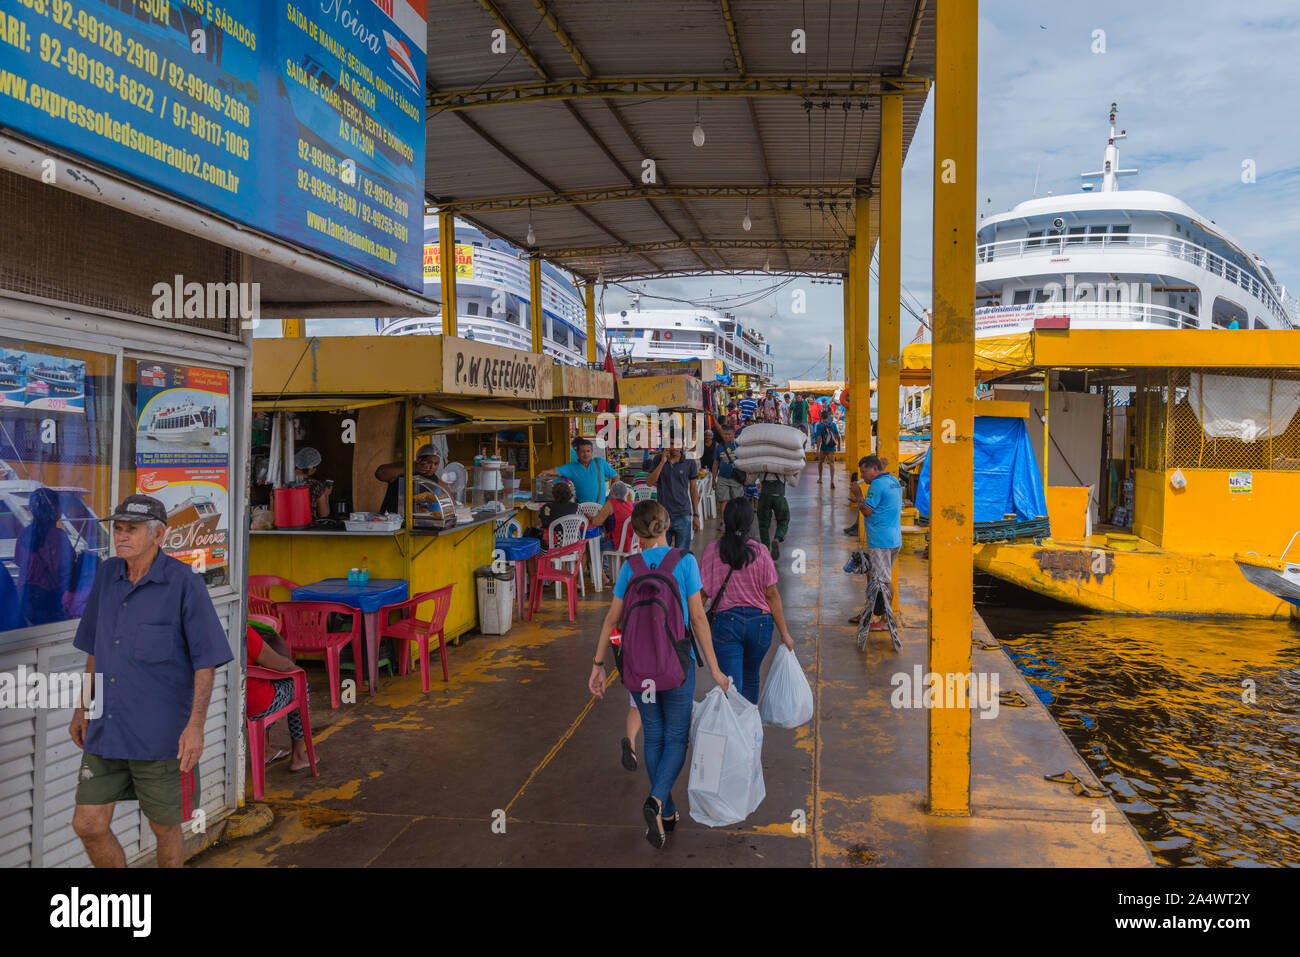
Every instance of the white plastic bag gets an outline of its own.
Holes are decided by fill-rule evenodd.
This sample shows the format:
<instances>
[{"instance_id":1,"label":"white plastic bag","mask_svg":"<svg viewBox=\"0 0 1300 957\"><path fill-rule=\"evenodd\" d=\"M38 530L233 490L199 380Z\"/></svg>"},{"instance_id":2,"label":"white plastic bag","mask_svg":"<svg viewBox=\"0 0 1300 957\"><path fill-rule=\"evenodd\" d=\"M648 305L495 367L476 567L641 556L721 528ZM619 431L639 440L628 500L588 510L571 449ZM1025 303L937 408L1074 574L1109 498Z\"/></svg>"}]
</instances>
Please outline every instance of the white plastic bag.
<instances>
[{"instance_id":1,"label":"white plastic bag","mask_svg":"<svg viewBox=\"0 0 1300 957\"><path fill-rule=\"evenodd\" d=\"M726 693L716 686L695 706L691 734L692 755L688 787L691 819L710 827L726 826L742 821L756 809L765 796L761 757L763 730L758 708L738 693L733 682Z\"/></svg>"},{"instance_id":2,"label":"white plastic bag","mask_svg":"<svg viewBox=\"0 0 1300 957\"><path fill-rule=\"evenodd\" d=\"M810 685L793 651L782 644L778 649L760 694L758 707L763 723L786 728L795 728L810 721L814 711L814 700Z\"/></svg>"}]
</instances>

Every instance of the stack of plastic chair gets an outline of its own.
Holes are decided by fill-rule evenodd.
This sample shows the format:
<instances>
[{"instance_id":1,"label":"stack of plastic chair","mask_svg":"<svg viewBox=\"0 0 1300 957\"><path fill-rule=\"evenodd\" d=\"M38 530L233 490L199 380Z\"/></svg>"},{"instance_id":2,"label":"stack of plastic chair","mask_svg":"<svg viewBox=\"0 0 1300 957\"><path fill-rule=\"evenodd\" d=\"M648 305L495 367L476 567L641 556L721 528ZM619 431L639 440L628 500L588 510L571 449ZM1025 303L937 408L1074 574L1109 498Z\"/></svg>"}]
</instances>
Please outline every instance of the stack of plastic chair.
<instances>
[{"instance_id":1,"label":"stack of plastic chair","mask_svg":"<svg viewBox=\"0 0 1300 957\"><path fill-rule=\"evenodd\" d=\"M421 593L406 601L384 606L379 609L379 638L389 637L395 641L399 663L399 674L406 675L409 665L409 645L414 642L418 647L422 691L426 693L430 690L429 659L432 637L438 637L444 681L449 680L444 627L449 612L454 584L435 590ZM416 618L420 605L431 602L433 606L428 621ZM395 621L389 622L390 612L402 612L402 617Z\"/></svg>"},{"instance_id":2,"label":"stack of plastic chair","mask_svg":"<svg viewBox=\"0 0 1300 957\"><path fill-rule=\"evenodd\" d=\"M295 583L282 577L269 575L250 575L248 579L249 601L249 612L256 614L272 614L276 600L271 597L271 589L275 587L285 588L291 596L293 590L300 586Z\"/></svg>"},{"instance_id":3,"label":"stack of plastic chair","mask_svg":"<svg viewBox=\"0 0 1300 957\"><path fill-rule=\"evenodd\" d=\"M359 610L336 602L291 601L275 603L274 613L283 623L282 634L293 656L300 652L322 652L325 658L331 695L331 707L337 709L340 704L340 654L344 646L351 645L355 666L360 676L363 616ZM351 617L351 631L332 633L326 631L326 624L331 613Z\"/></svg>"}]
</instances>

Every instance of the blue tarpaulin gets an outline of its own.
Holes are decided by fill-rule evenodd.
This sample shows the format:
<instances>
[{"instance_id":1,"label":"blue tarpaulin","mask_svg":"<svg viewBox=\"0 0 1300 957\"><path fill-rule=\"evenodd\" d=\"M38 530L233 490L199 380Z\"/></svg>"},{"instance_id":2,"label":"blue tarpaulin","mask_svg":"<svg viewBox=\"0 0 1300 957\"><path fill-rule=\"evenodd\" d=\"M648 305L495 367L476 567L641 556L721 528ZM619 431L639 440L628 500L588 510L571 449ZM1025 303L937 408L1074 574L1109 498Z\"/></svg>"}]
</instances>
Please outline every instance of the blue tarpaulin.
<instances>
[{"instance_id":1,"label":"blue tarpaulin","mask_svg":"<svg viewBox=\"0 0 1300 957\"><path fill-rule=\"evenodd\" d=\"M974 420L974 523L999 521L1012 512L1023 522L1048 514L1041 472L1023 419L977 416ZM930 451L927 450L919 479L916 502L919 513L928 518L930 511Z\"/></svg>"}]
</instances>

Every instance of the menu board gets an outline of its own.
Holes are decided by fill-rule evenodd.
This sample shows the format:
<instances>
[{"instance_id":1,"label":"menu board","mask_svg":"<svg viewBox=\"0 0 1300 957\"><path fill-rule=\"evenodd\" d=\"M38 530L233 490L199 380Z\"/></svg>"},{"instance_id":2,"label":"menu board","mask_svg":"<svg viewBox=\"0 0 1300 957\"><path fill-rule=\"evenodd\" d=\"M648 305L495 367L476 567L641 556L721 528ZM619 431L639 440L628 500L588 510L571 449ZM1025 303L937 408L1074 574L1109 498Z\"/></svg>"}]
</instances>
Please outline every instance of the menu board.
<instances>
[{"instance_id":1,"label":"menu board","mask_svg":"<svg viewBox=\"0 0 1300 957\"><path fill-rule=\"evenodd\" d=\"M19 407L76 413L85 413L86 387L85 361L14 349L2 349L0 353L0 406Z\"/></svg>"},{"instance_id":2,"label":"menu board","mask_svg":"<svg viewBox=\"0 0 1300 957\"><path fill-rule=\"evenodd\" d=\"M414 290L422 291L426 9L422 0L172 0L14 0L0 9L0 123L108 166L249 225L316 250Z\"/></svg>"},{"instance_id":3,"label":"menu board","mask_svg":"<svg viewBox=\"0 0 1300 957\"><path fill-rule=\"evenodd\" d=\"M141 361L138 368L138 417L136 431L136 491L158 498L168 510L167 532L162 549L211 577L227 565L229 546L229 378L225 371Z\"/></svg>"}]
</instances>

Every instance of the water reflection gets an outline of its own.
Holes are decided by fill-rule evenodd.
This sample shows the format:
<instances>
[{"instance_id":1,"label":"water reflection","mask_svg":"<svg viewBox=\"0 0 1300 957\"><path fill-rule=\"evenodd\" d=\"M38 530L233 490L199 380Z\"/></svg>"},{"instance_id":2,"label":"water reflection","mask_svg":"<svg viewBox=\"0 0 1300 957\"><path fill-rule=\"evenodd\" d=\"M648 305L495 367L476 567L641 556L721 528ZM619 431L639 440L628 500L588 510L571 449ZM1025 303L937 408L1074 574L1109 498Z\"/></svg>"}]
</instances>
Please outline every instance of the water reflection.
<instances>
[{"instance_id":1,"label":"water reflection","mask_svg":"<svg viewBox=\"0 0 1300 957\"><path fill-rule=\"evenodd\" d=\"M1171 866L1300 866L1300 628L1288 622L1241 619L1182 620L1094 615L1065 611L1031 610L981 603L979 612L1081 754L1141 834L1159 863ZM1253 689L1255 701L1243 701L1243 692Z\"/></svg>"}]
</instances>

